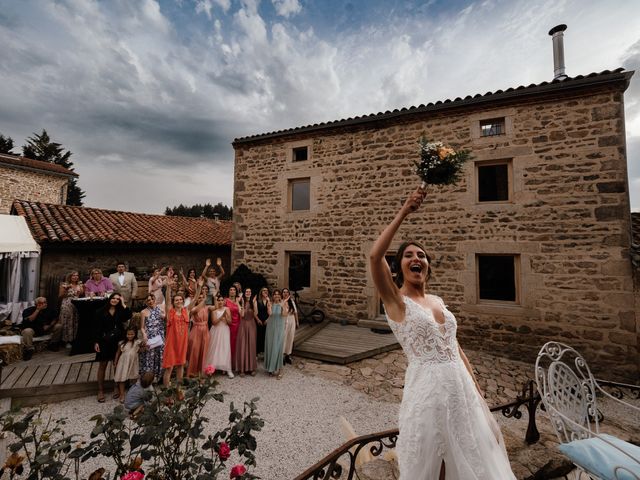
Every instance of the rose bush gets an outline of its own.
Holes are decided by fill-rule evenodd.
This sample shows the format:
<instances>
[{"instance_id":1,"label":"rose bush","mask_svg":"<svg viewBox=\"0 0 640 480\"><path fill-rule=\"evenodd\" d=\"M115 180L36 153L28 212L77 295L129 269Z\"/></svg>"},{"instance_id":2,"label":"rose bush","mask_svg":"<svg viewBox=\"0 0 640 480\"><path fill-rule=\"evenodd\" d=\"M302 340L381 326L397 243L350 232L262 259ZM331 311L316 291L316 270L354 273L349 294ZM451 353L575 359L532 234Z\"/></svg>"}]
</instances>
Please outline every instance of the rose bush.
<instances>
[{"instance_id":1,"label":"rose bush","mask_svg":"<svg viewBox=\"0 0 640 480\"><path fill-rule=\"evenodd\" d=\"M129 473L132 460L139 456L142 460L142 466L147 480L179 480L196 478L200 480L216 479L220 473L226 470L225 462L234 450L247 466L256 466L254 451L257 445L253 432L261 430L264 424L256 410L257 397L245 403L240 412L231 401L228 423L222 430L215 431L208 426L209 419L202 415L204 406L211 400L224 402L223 394L215 391L219 383L209 376L200 381L186 378L179 387L159 388L149 393L144 410L132 421L121 406L117 406L110 414L92 417L96 424L91 434L94 439L84 450L82 460L99 455L113 458L117 466L117 476ZM244 480L257 478L245 469L238 477Z\"/></svg>"}]
</instances>

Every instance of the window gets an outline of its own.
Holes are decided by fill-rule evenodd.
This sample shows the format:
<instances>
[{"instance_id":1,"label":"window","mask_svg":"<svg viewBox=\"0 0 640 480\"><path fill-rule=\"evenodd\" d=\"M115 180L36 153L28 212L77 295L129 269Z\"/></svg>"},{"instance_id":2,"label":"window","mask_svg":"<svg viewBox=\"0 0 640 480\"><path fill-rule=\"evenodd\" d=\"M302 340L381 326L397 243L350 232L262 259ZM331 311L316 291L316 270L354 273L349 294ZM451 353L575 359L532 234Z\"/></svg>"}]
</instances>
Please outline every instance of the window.
<instances>
[{"instance_id":1,"label":"window","mask_svg":"<svg viewBox=\"0 0 640 480\"><path fill-rule=\"evenodd\" d=\"M311 284L311 256L310 252L288 252L288 270L289 290L296 291L306 288L310 288Z\"/></svg>"},{"instance_id":2,"label":"window","mask_svg":"<svg viewBox=\"0 0 640 480\"><path fill-rule=\"evenodd\" d=\"M485 120L480 120L480 131L481 137L486 137L502 135L506 134L505 125L505 117L500 118Z\"/></svg>"},{"instance_id":3,"label":"window","mask_svg":"<svg viewBox=\"0 0 640 480\"><path fill-rule=\"evenodd\" d=\"M517 274L519 269L519 255L483 254L476 256L477 261L478 283L478 300L484 300L514 302L519 302Z\"/></svg>"},{"instance_id":4,"label":"window","mask_svg":"<svg viewBox=\"0 0 640 480\"><path fill-rule=\"evenodd\" d=\"M478 202L507 202L511 200L511 161L501 161L500 162L482 163L476 163L476 169Z\"/></svg>"},{"instance_id":5,"label":"window","mask_svg":"<svg viewBox=\"0 0 640 480\"><path fill-rule=\"evenodd\" d=\"M303 161L308 160L308 147L306 146L301 146L303 147L299 147L293 148L292 153L292 161L295 162Z\"/></svg>"},{"instance_id":6,"label":"window","mask_svg":"<svg viewBox=\"0 0 640 480\"><path fill-rule=\"evenodd\" d=\"M290 207L292 211L310 210L310 178L304 178L302 179L294 179L289 181Z\"/></svg>"}]
</instances>

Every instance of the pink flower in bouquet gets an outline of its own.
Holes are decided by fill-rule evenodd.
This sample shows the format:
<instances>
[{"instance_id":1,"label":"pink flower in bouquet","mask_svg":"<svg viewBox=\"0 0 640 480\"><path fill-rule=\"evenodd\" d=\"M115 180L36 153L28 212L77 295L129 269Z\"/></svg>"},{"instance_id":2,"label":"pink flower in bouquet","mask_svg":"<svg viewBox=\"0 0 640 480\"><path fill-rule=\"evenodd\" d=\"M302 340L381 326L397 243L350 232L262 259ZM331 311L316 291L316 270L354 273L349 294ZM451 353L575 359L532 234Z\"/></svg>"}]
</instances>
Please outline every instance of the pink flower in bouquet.
<instances>
[{"instance_id":1,"label":"pink flower in bouquet","mask_svg":"<svg viewBox=\"0 0 640 480\"><path fill-rule=\"evenodd\" d=\"M231 470L230 474L230 478L236 478L240 477L245 474L247 470L245 466L241 464L236 464Z\"/></svg>"},{"instance_id":2,"label":"pink flower in bouquet","mask_svg":"<svg viewBox=\"0 0 640 480\"><path fill-rule=\"evenodd\" d=\"M224 442L223 442L218 445L217 452L220 459L224 461L228 459L230 457L231 451L231 450L228 444Z\"/></svg>"},{"instance_id":3,"label":"pink flower in bouquet","mask_svg":"<svg viewBox=\"0 0 640 480\"><path fill-rule=\"evenodd\" d=\"M140 472L129 472L122 476L120 480L143 480L144 478L144 474Z\"/></svg>"},{"instance_id":4,"label":"pink flower in bouquet","mask_svg":"<svg viewBox=\"0 0 640 480\"><path fill-rule=\"evenodd\" d=\"M214 366L212 365L207 365L204 370L204 373L208 376L212 376L215 372L216 370Z\"/></svg>"}]
</instances>

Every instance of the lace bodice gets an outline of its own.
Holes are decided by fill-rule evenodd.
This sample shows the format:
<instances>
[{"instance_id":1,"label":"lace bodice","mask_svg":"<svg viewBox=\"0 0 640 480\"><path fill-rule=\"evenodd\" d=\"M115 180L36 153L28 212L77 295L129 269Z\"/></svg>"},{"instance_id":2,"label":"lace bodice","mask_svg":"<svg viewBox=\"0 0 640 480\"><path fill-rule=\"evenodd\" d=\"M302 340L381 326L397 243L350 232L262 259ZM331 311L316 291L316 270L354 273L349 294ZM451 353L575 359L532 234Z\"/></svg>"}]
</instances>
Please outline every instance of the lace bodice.
<instances>
[{"instance_id":1,"label":"lace bodice","mask_svg":"<svg viewBox=\"0 0 640 480\"><path fill-rule=\"evenodd\" d=\"M442 305L445 319L444 324L439 324L435 319L432 312L426 309L408 297L403 296L405 307L405 317L403 322L397 322L387 317L387 321L403 349L410 363L415 362L423 364L445 363L459 360L458 344L456 338L457 323L455 317L446 307L441 299L437 297Z\"/></svg>"}]
</instances>

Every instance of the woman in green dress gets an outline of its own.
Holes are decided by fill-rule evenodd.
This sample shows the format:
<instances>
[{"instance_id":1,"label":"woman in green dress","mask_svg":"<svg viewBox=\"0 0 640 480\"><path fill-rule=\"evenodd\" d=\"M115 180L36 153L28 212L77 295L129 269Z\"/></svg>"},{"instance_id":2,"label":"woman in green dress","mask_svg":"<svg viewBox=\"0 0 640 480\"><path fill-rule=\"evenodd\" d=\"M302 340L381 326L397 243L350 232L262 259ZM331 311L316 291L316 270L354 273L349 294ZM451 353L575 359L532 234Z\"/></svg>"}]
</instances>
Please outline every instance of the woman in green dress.
<instances>
[{"instance_id":1,"label":"woman in green dress","mask_svg":"<svg viewBox=\"0 0 640 480\"><path fill-rule=\"evenodd\" d=\"M276 289L273 293L273 300L269 310L269 317L266 322L265 346L264 359L264 367L271 375L275 375L278 379L282 378L281 370L283 363L284 330L285 322L283 314L283 306L281 292Z\"/></svg>"}]
</instances>

